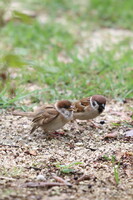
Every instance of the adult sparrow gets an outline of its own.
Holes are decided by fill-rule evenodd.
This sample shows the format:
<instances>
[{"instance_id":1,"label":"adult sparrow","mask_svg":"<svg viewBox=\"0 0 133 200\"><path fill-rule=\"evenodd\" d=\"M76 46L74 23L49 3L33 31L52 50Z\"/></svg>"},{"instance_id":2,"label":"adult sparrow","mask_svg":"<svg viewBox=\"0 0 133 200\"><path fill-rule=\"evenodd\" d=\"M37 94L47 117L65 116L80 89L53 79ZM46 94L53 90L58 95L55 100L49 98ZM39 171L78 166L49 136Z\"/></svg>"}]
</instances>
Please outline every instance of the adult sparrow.
<instances>
[{"instance_id":1,"label":"adult sparrow","mask_svg":"<svg viewBox=\"0 0 133 200\"><path fill-rule=\"evenodd\" d=\"M55 131L61 128L68 122L73 119L73 107L71 102L67 100L62 100L60 101L59 101L54 104L50 104L44 105L39 108L34 112L13 112L13 115L21 116L25 116L33 118L32 123L33 121L33 127L31 131L31 133L35 130L40 127L47 133L48 132L50 132L59 133Z\"/></svg>"},{"instance_id":2,"label":"adult sparrow","mask_svg":"<svg viewBox=\"0 0 133 200\"><path fill-rule=\"evenodd\" d=\"M106 98L104 96L100 95L93 95L95 96L84 98L82 99L73 103L74 108L73 119L86 120L92 119L96 117L102 113L105 108L106 102Z\"/></svg>"}]
</instances>

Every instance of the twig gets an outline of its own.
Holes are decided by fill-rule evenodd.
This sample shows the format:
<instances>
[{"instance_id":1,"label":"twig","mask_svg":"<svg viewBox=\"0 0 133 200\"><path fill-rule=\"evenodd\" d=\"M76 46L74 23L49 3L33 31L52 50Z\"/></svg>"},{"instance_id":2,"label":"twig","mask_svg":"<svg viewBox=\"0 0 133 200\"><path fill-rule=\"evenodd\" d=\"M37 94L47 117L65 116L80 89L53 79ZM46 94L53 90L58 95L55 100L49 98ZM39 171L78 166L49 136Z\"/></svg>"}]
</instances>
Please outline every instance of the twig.
<instances>
[{"instance_id":1,"label":"twig","mask_svg":"<svg viewBox=\"0 0 133 200\"><path fill-rule=\"evenodd\" d=\"M118 134L117 132L112 132L114 133L109 133L104 136L104 139L113 138L117 138Z\"/></svg>"},{"instance_id":2,"label":"twig","mask_svg":"<svg viewBox=\"0 0 133 200\"><path fill-rule=\"evenodd\" d=\"M20 148L18 147L20 146L16 145L4 144L0 143L0 147L6 146L11 147Z\"/></svg>"},{"instance_id":3,"label":"twig","mask_svg":"<svg viewBox=\"0 0 133 200\"><path fill-rule=\"evenodd\" d=\"M41 168L33 167L24 167L27 169L33 169L37 171L38 170L43 170Z\"/></svg>"},{"instance_id":4,"label":"twig","mask_svg":"<svg viewBox=\"0 0 133 200\"><path fill-rule=\"evenodd\" d=\"M52 187L57 186L65 186L65 184L64 183L52 182L29 182L27 184L26 182L23 186L25 187L36 188Z\"/></svg>"},{"instance_id":5,"label":"twig","mask_svg":"<svg viewBox=\"0 0 133 200\"><path fill-rule=\"evenodd\" d=\"M82 176L77 180L75 181L78 183L85 180L89 180L94 177L92 176L94 175L87 175L85 174Z\"/></svg>"},{"instance_id":6,"label":"twig","mask_svg":"<svg viewBox=\"0 0 133 200\"><path fill-rule=\"evenodd\" d=\"M0 179L3 180L7 180L12 181L16 180L16 179L9 177L0 176Z\"/></svg>"},{"instance_id":7,"label":"twig","mask_svg":"<svg viewBox=\"0 0 133 200\"><path fill-rule=\"evenodd\" d=\"M53 177L57 182L62 183L70 187L72 187L72 184L68 182L62 178L58 176L54 175L53 176Z\"/></svg>"}]
</instances>

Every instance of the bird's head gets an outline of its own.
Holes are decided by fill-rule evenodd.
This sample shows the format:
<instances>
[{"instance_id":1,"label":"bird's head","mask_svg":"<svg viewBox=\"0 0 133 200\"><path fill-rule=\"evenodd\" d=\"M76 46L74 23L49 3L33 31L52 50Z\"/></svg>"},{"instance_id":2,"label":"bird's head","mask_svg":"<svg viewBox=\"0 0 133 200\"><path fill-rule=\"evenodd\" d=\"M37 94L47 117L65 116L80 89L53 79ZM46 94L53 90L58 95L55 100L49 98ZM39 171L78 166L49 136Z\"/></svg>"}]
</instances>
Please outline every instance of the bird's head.
<instances>
[{"instance_id":1,"label":"bird's head","mask_svg":"<svg viewBox=\"0 0 133 200\"><path fill-rule=\"evenodd\" d=\"M106 98L104 96L100 95L95 95L91 97L90 100L91 107L95 109L96 111L97 109L99 113L102 113L105 108L106 102Z\"/></svg>"},{"instance_id":2,"label":"bird's head","mask_svg":"<svg viewBox=\"0 0 133 200\"><path fill-rule=\"evenodd\" d=\"M71 118L72 118L74 108L72 104L73 103L67 100L61 100L59 101L55 104L55 107L59 113L61 113L64 117L68 119Z\"/></svg>"}]
</instances>

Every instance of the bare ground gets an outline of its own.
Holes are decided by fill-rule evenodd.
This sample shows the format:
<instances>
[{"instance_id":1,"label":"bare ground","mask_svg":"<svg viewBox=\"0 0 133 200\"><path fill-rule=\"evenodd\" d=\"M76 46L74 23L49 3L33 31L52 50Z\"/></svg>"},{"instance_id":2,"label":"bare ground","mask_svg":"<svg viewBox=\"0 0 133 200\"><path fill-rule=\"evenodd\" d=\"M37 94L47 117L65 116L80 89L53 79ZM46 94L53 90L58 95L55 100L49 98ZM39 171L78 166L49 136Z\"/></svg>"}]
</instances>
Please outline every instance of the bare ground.
<instances>
[{"instance_id":1,"label":"bare ground","mask_svg":"<svg viewBox=\"0 0 133 200\"><path fill-rule=\"evenodd\" d=\"M77 131L72 123L65 126L64 129L65 135L55 138L51 138L49 135L43 134L41 130L37 130L34 134L30 135L30 130L31 120L26 118L12 116L11 111L3 111L0 120L1 133L0 148L0 199L10 200L15 199L20 200L24 199L53 200L73 200L77 199L82 200L90 199L103 200L107 199L112 200L128 200L133 199L133 176L132 172L133 168L133 142L132 137L124 137L126 131L133 129L131 108L132 104L132 100L129 100L125 103L116 102L111 100L108 104L104 113L93 121L99 127L94 127L90 122L82 121L78 121L79 127ZM67 181L73 185L71 186L57 186L51 187L47 186L40 188L38 177L39 174L43 175L43 182L59 182L54 180L53 175L54 174ZM74 172L67 174L62 173L56 166L58 164L69 164L74 162L82 162L82 164L76 165L73 166ZM114 166L118 166L119 183L117 183L114 171ZM38 184L38 187L32 188L27 187L26 182L33 182L28 184ZM84 175L88 175L88 180L76 181ZM105 124L101 125L99 121L104 120ZM116 158L114 162L112 160L112 155Z\"/></svg>"},{"instance_id":2,"label":"bare ground","mask_svg":"<svg viewBox=\"0 0 133 200\"><path fill-rule=\"evenodd\" d=\"M88 199L103 200L128 200L133 199L133 150L132 137L125 137L124 134L129 130L133 130L131 107L133 103L131 100L124 103L119 103L112 100L108 104L105 112L101 116L96 118L94 121L98 128L92 126L91 122L79 122L79 131L71 124L69 124L64 127L65 135L58 138L52 138L47 135L43 134L41 130L36 131L33 135L29 134L30 130L31 120L24 118L12 116L11 111L4 111L3 109L0 119L0 128L1 132L0 141L0 200L9 200L13 199L20 200L26 199L30 200L34 199L41 200L84 200ZM129 31L119 30L107 29L92 33L93 36L88 37L89 33L83 32L80 37L83 43L79 50L80 57L85 54L85 51L91 47L92 52L98 47L105 46L111 49L107 45L109 40L114 44L115 44L126 37L132 37L132 33ZM46 187L40 188L39 184L39 180L37 180L39 174L43 175L44 178L43 182L56 182L53 178L53 173L72 184L72 187L68 186L62 186ZM82 164L75 166L73 166L74 172L69 174L64 174L55 166L58 164L69 164L75 162L82 162ZM114 165L118 166L119 183L117 185L115 177L114 170ZM38 188L28 188L26 183L30 182L38 184ZM78 183L77 180L84 175L88 175L89 176L88 180L83 180ZM47 20L47 16L43 16L39 19L43 24ZM111 159L114 155L116 158L114 164ZM101 120L105 120L105 124L99 125ZM61 54L60 59L65 59ZM8 21L9 16L5 16ZM65 23L64 19L61 23ZM68 63L68 59L64 61ZM108 139L104 137L108 135ZM110 160L104 159L106 158L110 158ZM71 28L76 31L76 29Z\"/></svg>"}]
</instances>

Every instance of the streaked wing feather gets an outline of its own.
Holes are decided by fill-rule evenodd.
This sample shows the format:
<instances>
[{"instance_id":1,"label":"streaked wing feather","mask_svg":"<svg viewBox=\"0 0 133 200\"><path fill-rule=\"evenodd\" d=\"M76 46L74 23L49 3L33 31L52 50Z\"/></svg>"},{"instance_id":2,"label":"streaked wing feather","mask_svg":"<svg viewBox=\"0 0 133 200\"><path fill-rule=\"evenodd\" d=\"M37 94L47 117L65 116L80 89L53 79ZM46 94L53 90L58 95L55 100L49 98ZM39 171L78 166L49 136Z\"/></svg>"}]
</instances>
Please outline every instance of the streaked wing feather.
<instances>
[{"instance_id":1,"label":"streaked wing feather","mask_svg":"<svg viewBox=\"0 0 133 200\"><path fill-rule=\"evenodd\" d=\"M80 100L81 104L81 105L86 106L90 105L89 104L89 100L90 101L88 98L84 98Z\"/></svg>"},{"instance_id":2,"label":"streaked wing feather","mask_svg":"<svg viewBox=\"0 0 133 200\"><path fill-rule=\"evenodd\" d=\"M34 132L38 127L36 124L34 124L30 132L30 134Z\"/></svg>"},{"instance_id":3,"label":"streaked wing feather","mask_svg":"<svg viewBox=\"0 0 133 200\"><path fill-rule=\"evenodd\" d=\"M50 109L52 108L44 110L37 114L35 118L33 119L33 123L35 123L41 126L45 124L50 122L57 117L59 113L58 114L58 110L57 112L54 108Z\"/></svg>"},{"instance_id":4,"label":"streaked wing feather","mask_svg":"<svg viewBox=\"0 0 133 200\"><path fill-rule=\"evenodd\" d=\"M76 112L84 112L84 107L79 103L81 102L75 102L74 107L75 107L74 110Z\"/></svg>"}]
</instances>

